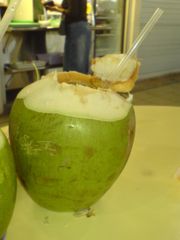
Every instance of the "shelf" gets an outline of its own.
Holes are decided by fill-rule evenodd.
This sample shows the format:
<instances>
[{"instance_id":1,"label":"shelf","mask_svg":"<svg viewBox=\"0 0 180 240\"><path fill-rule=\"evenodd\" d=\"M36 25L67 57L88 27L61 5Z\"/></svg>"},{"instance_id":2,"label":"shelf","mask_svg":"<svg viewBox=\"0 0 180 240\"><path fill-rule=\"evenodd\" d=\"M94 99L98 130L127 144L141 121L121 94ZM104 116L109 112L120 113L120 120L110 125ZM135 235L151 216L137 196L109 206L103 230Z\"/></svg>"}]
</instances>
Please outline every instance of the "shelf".
<instances>
[{"instance_id":1,"label":"shelf","mask_svg":"<svg viewBox=\"0 0 180 240\"><path fill-rule=\"evenodd\" d=\"M106 34L102 33L101 35L100 33L95 35L98 37L116 37L116 35L114 34L107 34L109 33Z\"/></svg>"},{"instance_id":2,"label":"shelf","mask_svg":"<svg viewBox=\"0 0 180 240\"><path fill-rule=\"evenodd\" d=\"M6 92L10 89L14 89L23 87L31 82L35 79L38 71L40 76L44 75L46 70L56 68L62 67L62 61L57 61L50 57L49 61L45 61L44 59L38 59L37 56L39 53L43 54L47 51L45 43L46 43L46 32L56 32L59 28L51 25L47 26L41 26L37 23L27 24L19 24L11 23L8 28L6 37L0 45L0 55L1 53L0 70L1 77L0 86L0 114L3 112L5 104L8 104L9 100ZM16 50L14 55L9 52L9 49L6 53L6 49L11 48L11 43L16 43L18 47ZM38 64L38 61L42 61L40 60L44 61L44 64ZM22 66L15 66L20 61ZM21 74L21 72L23 76L19 78L17 74ZM22 41L19 46L19 37ZM22 64L24 62L29 63L27 64ZM5 62L6 58L9 62ZM26 75L24 79L24 75Z\"/></svg>"},{"instance_id":3,"label":"shelf","mask_svg":"<svg viewBox=\"0 0 180 240\"><path fill-rule=\"evenodd\" d=\"M113 20L118 18L120 16L115 15L117 16L109 16L111 17L105 16L96 16L96 20L97 19L100 20L98 19L103 20Z\"/></svg>"},{"instance_id":4,"label":"shelf","mask_svg":"<svg viewBox=\"0 0 180 240\"><path fill-rule=\"evenodd\" d=\"M44 27L39 27L41 26L33 27L27 27L23 26L25 27L10 27L8 28L8 32L21 32L25 31L23 32L30 31L52 31L50 30L55 31L56 31L60 28L56 27L50 27L52 26Z\"/></svg>"},{"instance_id":5,"label":"shelf","mask_svg":"<svg viewBox=\"0 0 180 240\"><path fill-rule=\"evenodd\" d=\"M113 53L117 52L117 49L103 48L99 49L99 47L96 51L96 56L104 56L104 55Z\"/></svg>"},{"instance_id":6,"label":"shelf","mask_svg":"<svg viewBox=\"0 0 180 240\"><path fill-rule=\"evenodd\" d=\"M44 70L48 67L46 67L46 63L45 61L43 65L42 61L41 64L37 65L39 64L36 62L34 62L34 64L31 62L17 62L19 63L18 65L14 64L5 64L4 67L5 71L7 71L9 73L16 73L23 72L32 71L36 71L36 69L40 70Z\"/></svg>"},{"instance_id":7,"label":"shelf","mask_svg":"<svg viewBox=\"0 0 180 240\"><path fill-rule=\"evenodd\" d=\"M111 26L103 24L104 25L97 25L93 28L96 30L112 30L113 28Z\"/></svg>"}]
</instances>

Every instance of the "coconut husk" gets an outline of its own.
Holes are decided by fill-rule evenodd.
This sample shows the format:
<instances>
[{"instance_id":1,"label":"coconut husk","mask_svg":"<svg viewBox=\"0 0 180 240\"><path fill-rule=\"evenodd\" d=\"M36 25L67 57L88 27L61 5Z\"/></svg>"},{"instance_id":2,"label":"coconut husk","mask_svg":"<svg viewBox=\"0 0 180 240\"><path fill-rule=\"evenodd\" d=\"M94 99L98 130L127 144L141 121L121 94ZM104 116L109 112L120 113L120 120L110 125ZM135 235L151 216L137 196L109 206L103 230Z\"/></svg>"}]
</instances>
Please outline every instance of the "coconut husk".
<instances>
[{"instance_id":1,"label":"coconut husk","mask_svg":"<svg viewBox=\"0 0 180 240\"><path fill-rule=\"evenodd\" d=\"M112 82L113 81L110 81L102 80L94 75L89 75L81 73L75 71L63 72L58 72L58 82L61 83L66 82L64 83L75 84L79 84L93 88L111 89L112 90L116 92L123 93L130 92L133 88L138 77L139 72L140 64L141 63L137 62L136 68L129 79L125 81L120 81L116 80Z\"/></svg>"}]
</instances>

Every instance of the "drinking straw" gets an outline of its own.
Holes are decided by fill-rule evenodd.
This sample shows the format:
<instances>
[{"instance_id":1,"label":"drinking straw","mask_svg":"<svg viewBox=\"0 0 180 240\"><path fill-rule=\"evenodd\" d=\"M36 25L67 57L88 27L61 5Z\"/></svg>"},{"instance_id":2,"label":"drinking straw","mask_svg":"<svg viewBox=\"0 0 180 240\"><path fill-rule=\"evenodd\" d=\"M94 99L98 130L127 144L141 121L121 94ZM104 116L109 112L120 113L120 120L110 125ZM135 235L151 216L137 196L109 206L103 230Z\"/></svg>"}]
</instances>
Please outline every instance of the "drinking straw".
<instances>
[{"instance_id":1,"label":"drinking straw","mask_svg":"<svg viewBox=\"0 0 180 240\"><path fill-rule=\"evenodd\" d=\"M163 13L164 11L159 8L158 7L150 19L146 24L136 39L133 43L131 47L124 56L115 68L111 73L112 74L115 70L118 74L119 75L126 63L129 59L135 52L139 47L143 41L147 36L159 19Z\"/></svg>"},{"instance_id":2,"label":"drinking straw","mask_svg":"<svg viewBox=\"0 0 180 240\"><path fill-rule=\"evenodd\" d=\"M21 1L22 0L11 0L10 4L9 4L7 9L1 21L0 22L0 41L1 41L9 25L15 14L16 10L19 5Z\"/></svg>"}]
</instances>

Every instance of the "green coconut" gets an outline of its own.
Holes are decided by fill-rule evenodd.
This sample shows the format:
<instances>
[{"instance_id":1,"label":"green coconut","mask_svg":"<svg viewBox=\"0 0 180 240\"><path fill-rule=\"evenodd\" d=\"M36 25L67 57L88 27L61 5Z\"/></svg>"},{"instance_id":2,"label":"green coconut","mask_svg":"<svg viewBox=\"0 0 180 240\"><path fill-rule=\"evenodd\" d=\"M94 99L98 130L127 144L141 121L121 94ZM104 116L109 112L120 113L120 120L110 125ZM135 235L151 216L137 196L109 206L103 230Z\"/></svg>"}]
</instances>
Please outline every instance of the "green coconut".
<instances>
[{"instance_id":1,"label":"green coconut","mask_svg":"<svg viewBox=\"0 0 180 240\"><path fill-rule=\"evenodd\" d=\"M15 203L16 189L16 179L15 168L12 154L8 141L0 129L0 239L1 239L3 235L4 235L10 221L13 211Z\"/></svg>"},{"instance_id":2,"label":"green coconut","mask_svg":"<svg viewBox=\"0 0 180 240\"><path fill-rule=\"evenodd\" d=\"M130 95L127 99L111 90L93 89L86 86L63 83L58 82L56 74L50 74L39 81L29 85L22 90L18 95L11 110L9 128L10 138L17 168L18 175L22 183L26 190L35 202L48 209L58 211L76 211L88 208L104 195L104 194L112 185L118 177L123 169L127 161L133 144L135 125L135 117Z\"/></svg>"}]
</instances>

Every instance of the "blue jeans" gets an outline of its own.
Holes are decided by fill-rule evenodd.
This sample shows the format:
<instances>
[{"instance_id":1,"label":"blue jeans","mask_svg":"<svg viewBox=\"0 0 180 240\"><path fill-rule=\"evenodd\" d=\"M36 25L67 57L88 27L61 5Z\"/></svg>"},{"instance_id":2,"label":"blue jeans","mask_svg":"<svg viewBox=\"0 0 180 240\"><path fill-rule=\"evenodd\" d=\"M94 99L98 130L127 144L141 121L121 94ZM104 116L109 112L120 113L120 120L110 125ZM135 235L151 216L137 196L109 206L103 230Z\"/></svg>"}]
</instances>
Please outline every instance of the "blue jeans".
<instances>
[{"instance_id":1,"label":"blue jeans","mask_svg":"<svg viewBox=\"0 0 180 240\"><path fill-rule=\"evenodd\" d=\"M76 22L69 24L68 25L66 29L66 37L64 53L64 71L76 71L84 73L88 73L89 71L89 61L91 42L91 31L90 31L88 23L84 21L79 21L81 22Z\"/></svg>"}]
</instances>

